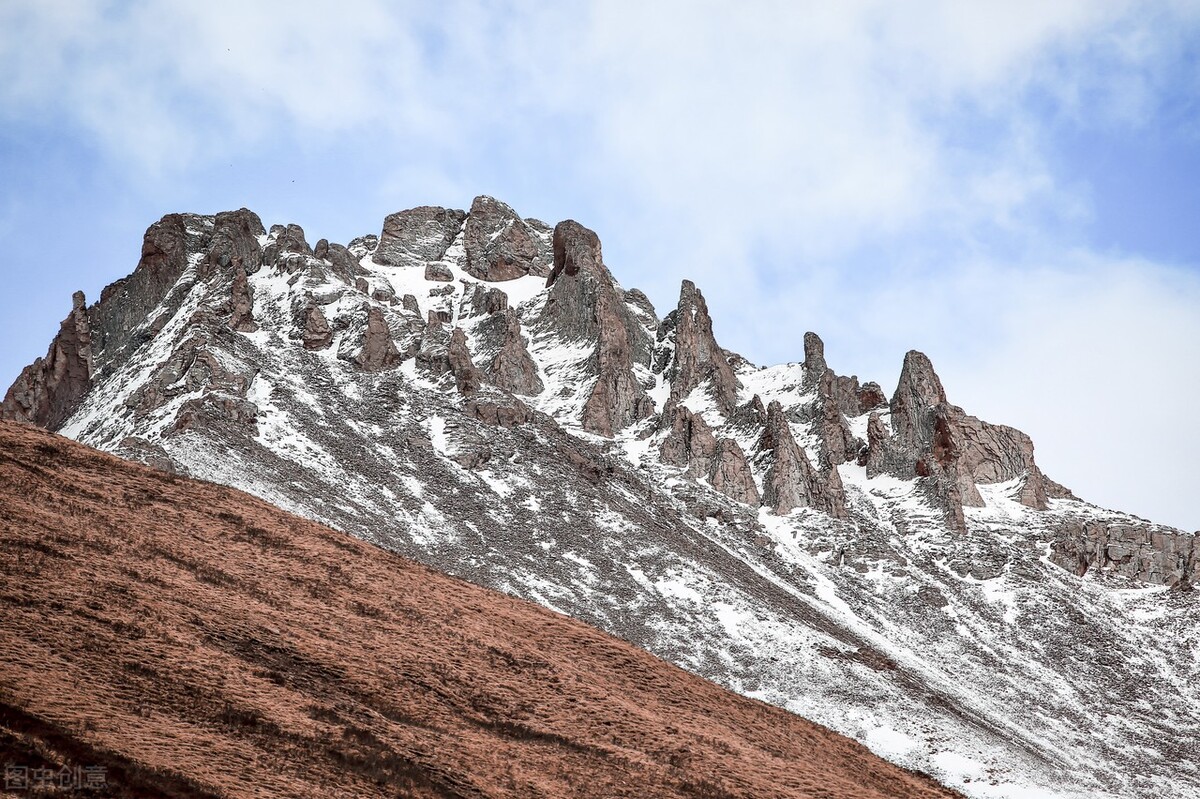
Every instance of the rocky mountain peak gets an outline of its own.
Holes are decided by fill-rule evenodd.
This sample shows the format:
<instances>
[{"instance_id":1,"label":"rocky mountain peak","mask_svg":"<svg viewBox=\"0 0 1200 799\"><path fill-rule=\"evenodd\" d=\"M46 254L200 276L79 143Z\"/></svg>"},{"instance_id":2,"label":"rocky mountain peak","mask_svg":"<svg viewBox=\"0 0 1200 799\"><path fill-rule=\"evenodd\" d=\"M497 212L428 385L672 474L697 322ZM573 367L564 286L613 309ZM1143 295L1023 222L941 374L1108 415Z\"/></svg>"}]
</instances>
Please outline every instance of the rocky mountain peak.
<instances>
[{"instance_id":1,"label":"rocky mountain peak","mask_svg":"<svg viewBox=\"0 0 1200 799\"><path fill-rule=\"evenodd\" d=\"M704 387L722 413L730 415L737 406L738 380L724 352L715 339L711 317L702 294L691 280L683 280L677 307L668 324L674 323L674 358L668 374L671 383L670 404L675 405L687 398L695 388Z\"/></svg>"},{"instance_id":2,"label":"rocky mountain peak","mask_svg":"<svg viewBox=\"0 0 1200 799\"><path fill-rule=\"evenodd\" d=\"M805 383L810 386L818 383L828 368L825 359L823 341L816 332L805 332L803 339L805 378Z\"/></svg>"},{"instance_id":3,"label":"rocky mountain peak","mask_svg":"<svg viewBox=\"0 0 1200 799\"><path fill-rule=\"evenodd\" d=\"M1135 620L1122 614L1138 600L1109 597L1106 587L1150 583L1184 590L1200 581L1200 539L1081 501L1040 472L1028 435L983 421L950 404L928 357L909 352L890 404L878 384L836 374L816 333L804 336L804 362L759 367L719 346L702 291L684 281L676 307L661 320L646 295L620 287L603 260L599 235L570 219L551 228L489 198L476 198L469 212L426 206L389 215L380 234L309 246L296 225L264 225L251 211L167 215L147 229L137 267L88 307L80 294L47 352L20 374L0 406L0 416L57 429L84 442L162 468L244 488L274 503L472 579L588 619L683 665L862 736L862 718L878 718L913 744L910 763L930 771L944 767L936 752L985 759L991 774L1037 774L1038 787L1063 779L1099 797L1105 789L1088 767L1061 763L1119 762L1132 775L1148 762L1121 757L1200 733L1193 680L1175 664L1192 662L1182 615L1151 608ZM1152 654L1156 679L1187 701L1148 710L1118 670L1095 668L1097 644ZM1098 721L1116 712L1132 721L1116 733Z\"/></svg>"},{"instance_id":4,"label":"rocky mountain peak","mask_svg":"<svg viewBox=\"0 0 1200 799\"><path fill-rule=\"evenodd\" d=\"M904 358L901 374L890 404L892 414L906 419L913 419L947 401L944 388L928 356L918 350L909 350Z\"/></svg>"},{"instance_id":5,"label":"rocky mountain peak","mask_svg":"<svg viewBox=\"0 0 1200 799\"><path fill-rule=\"evenodd\" d=\"M8 390L0 407L2 418L24 422L55 430L74 412L89 389L93 370L92 337L84 292L76 291L72 296L72 309L64 320L45 357L36 360L25 368Z\"/></svg>"},{"instance_id":6,"label":"rocky mountain peak","mask_svg":"<svg viewBox=\"0 0 1200 799\"><path fill-rule=\"evenodd\" d=\"M533 225L525 221L509 206L491 197L481 196L474 199L466 219L464 231L465 271L476 279L492 281L507 281L530 274L545 277L549 275L551 258L543 238Z\"/></svg>"}]
</instances>

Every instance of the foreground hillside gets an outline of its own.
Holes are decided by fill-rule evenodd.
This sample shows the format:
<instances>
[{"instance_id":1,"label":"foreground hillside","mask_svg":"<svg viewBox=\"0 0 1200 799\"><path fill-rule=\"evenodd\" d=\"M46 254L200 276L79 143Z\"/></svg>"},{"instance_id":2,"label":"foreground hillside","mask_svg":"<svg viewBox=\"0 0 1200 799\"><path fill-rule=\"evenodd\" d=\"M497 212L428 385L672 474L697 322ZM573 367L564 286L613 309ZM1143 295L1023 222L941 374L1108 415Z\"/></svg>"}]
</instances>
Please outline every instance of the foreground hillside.
<instances>
[{"instance_id":1,"label":"foreground hillside","mask_svg":"<svg viewBox=\"0 0 1200 799\"><path fill-rule=\"evenodd\" d=\"M109 796L441 796L940 797L954 794L872 756L864 747L786 712L737 696L585 625L528 603L453 579L227 488L172 476L99 453L44 431L2 422L0 442L0 753L7 762L34 767L104 766Z\"/></svg>"}]
</instances>

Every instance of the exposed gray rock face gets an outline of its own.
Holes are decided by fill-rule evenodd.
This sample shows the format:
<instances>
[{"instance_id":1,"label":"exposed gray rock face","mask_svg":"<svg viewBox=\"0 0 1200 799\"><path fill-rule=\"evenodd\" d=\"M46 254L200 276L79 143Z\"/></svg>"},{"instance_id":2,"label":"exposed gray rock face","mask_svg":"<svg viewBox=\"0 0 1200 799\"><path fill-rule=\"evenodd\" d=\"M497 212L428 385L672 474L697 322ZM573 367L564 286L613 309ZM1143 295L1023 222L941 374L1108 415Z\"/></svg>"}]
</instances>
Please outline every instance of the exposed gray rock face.
<instances>
[{"instance_id":1,"label":"exposed gray rock face","mask_svg":"<svg viewBox=\"0 0 1200 799\"><path fill-rule=\"evenodd\" d=\"M72 414L89 389L92 375L92 340L84 292L76 292L73 296L72 310L61 324L59 332L51 344L46 356L38 359L24 369L5 395L0 411L1 418L33 424L54 430Z\"/></svg>"},{"instance_id":2,"label":"exposed gray rock face","mask_svg":"<svg viewBox=\"0 0 1200 799\"><path fill-rule=\"evenodd\" d=\"M311 299L301 312L301 336L304 348L308 350L320 350L329 347L333 340L333 333L326 318L321 310Z\"/></svg>"},{"instance_id":3,"label":"exposed gray rock face","mask_svg":"<svg viewBox=\"0 0 1200 799\"><path fill-rule=\"evenodd\" d=\"M272 240L263 248L263 264L294 273L305 264L305 257L310 257L314 254L306 240L303 229L294 223L286 225L273 225L270 230Z\"/></svg>"},{"instance_id":4,"label":"exposed gray rock face","mask_svg":"<svg viewBox=\"0 0 1200 799\"><path fill-rule=\"evenodd\" d=\"M364 308L366 312L366 325L361 348L353 360L360 369L370 372L376 372L392 368L398 365L402 360L382 312L378 307L369 305Z\"/></svg>"},{"instance_id":5,"label":"exposed gray rock face","mask_svg":"<svg viewBox=\"0 0 1200 799\"><path fill-rule=\"evenodd\" d=\"M822 375L817 386L817 401L815 405L816 417L813 421L813 431L821 442L822 456L830 463L837 465L853 459L857 454L859 447L851 432L836 391L839 379L832 370L827 368Z\"/></svg>"},{"instance_id":6,"label":"exposed gray rock face","mask_svg":"<svg viewBox=\"0 0 1200 799\"><path fill-rule=\"evenodd\" d=\"M770 507L778 514L785 514L798 507L811 507L836 518L846 518L844 491L836 469L827 468L819 472L813 468L802 448L795 441L781 405L777 400L768 405L766 427L759 440L757 448L770 463L763 481L763 504Z\"/></svg>"},{"instance_id":7,"label":"exposed gray rock face","mask_svg":"<svg viewBox=\"0 0 1200 799\"><path fill-rule=\"evenodd\" d=\"M711 474L711 485L718 491L736 501L753 506L759 504L759 493L747 457L738 443L732 438L723 438L718 441Z\"/></svg>"},{"instance_id":8,"label":"exposed gray rock face","mask_svg":"<svg viewBox=\"0 0 1200 799\"><path fill-rule=\"evenodd\" d=\"M486 368L486 378L490 383L513 393L530 396L540 394L544 389L544 385L538 374L538 369L529 353L521 329L520 319L512 309L504 308L498 312L494 312L496 321L503 325L501 336L497 353Z\"/></svg>"},{"instance_id":9,"label":"exposed gray rock face","mask_svg":"<svg viewBox=\"0 0 1200 799\"><path fill-rule=\"evenodd\" d=\"M805 388L812 388L819 383L828 368L825 360L823 340L815 333L810 331L805 333L803 340L805 358L803 366L805 371L803 384Z\"/></svg>"},{"instance_id":10,"label":"exposed gray rock face","mask_svg":"<svg viewBox=\"0 0 1200 799\"><path fill-rule=\"evenodd\" d=\"M234 273L231 294L231 310L230 327L234 330L240 332L253 332L257 330L258 326L253 317L253 299L246 272L239 259L234 262L233 269Z\"/></svg>"},{"instance_id":11,"label":"exposed gray rock face","mask_svg":"<svg viewBox=\"0 0 1200 799\"><path fill-rule=\"evenodd\" d=\"M346 245L347 249L353 256L357 262L369 254L373 253L378 248L379 238L373 234L370 234L354 238Z\"/></svg>"},{"instance_id":12,"label":"exposed gray rock face","mask_svg":"<svg viewBox=\"0 0 1200 799\"><path fill-rule=\"evenodd\" d=\"M529 274L548 276L552 259L537 231L518 216L511 207L490 197L480 196L473 201L464 229L465 271L473 277L494 282L510 280Z\"/></svg>"},{"instance_id":13,"label":"exposed gray rock face","mask_svg":"<svg viewBox=\"0 0 1200 799\"><path fill-rule=\"evenodd\" d=\"M353 286L357 278L365 276L366 272L358 262L361 256L357 256L345 246L335 243L331 243L326 239L320 239L314 249L314 257L329 264L330 272L345 284Z\"/></svg>"},{"instance_id":14,"label":"exposed gray rock face","mask_svg":"<svg viewBox=\"0 0 1200 799\"><path fill-rule=\"evenodd\" d=\"M1053 562L1081 576L1094 569L1111 571L1146 583L1164 585L1180 590L1192 590L1200 581L1200 534L1187 534L1145 523L1112 523L1104 521L1068 520L1060 530L1060 538L1053 543L1050 557Z\"/></svg>"},{"instance_id":15,"label":"exposed gray rock face","mask_svg":"<svg viewBox=\"0 0 1200 799\"><path fill-rule=\"evenodd\" d=\"M465 285L460 306L460 318L470 318L489 315L501 312L508 308L508 296L503 290L478 283L470 283Z\"/></svg>"},{"instance_id":16,"label":"exposed gray rock face","mask_svg":"<svg viewBox=\"0 0 1200 799\"><path fill-rule=\"evenodd\" d=\"M377 264L393 266L413 265L420 262L437 261L442 259L463 225L466 215L464 211L428 206L423 206L392 214L385 219L381 235L372 254L372 260Z\"/></svg>"},{"instance_id":17,"label":"exposed gray rock face","mask_svg":"<svg viewBox=\"0 0 1200 799\"><path fill-rule=\"evenodd\" d=\"M431 263L426 265L424 275L426 280L434 281L449 282L453 280L453 274L449 267L443 264L437 263Z\"/></svg>"},{"instance_id":18,"label":"exposed gray rock face","mask_svg":"<svg viewBox=\"0 0 1200 799\"><path fill-rule=\"evenodd\" d=\"M132 274L107 286L102 292L99 301L88 310L96 373L103 372L109 364L124 362L131 352L153 336L160 319L162 324L177 310L189 287L180 281L187 267L189 253L204 253L212 238L213 219L191 214L168 214L148 228L144 236L140 260ZM154 318L147 328L146 322L153 312Z\"/></svg>"},{"instance_id":19,"label":"exposed gray rock face","mask_svg":"<svg viewBox=\"0 0 1200 799\"><path fill-rule=\"evenodd\" d=\"M683 280L677 309L664 321L663 328L675 330L675 354L669 373L672 388L668 405L675 405L687 398L693 389L706 383L718 408L726 415L732 414L737 405L738 381L724 352L716 342L712 327L712 321L702 294L690 280Z\"/></svg>"},{"instance_id":20,"label":"exposed gray rock face","mask_svg":"<svg viewBox=\"0 0 1200 799\"><path fill-rule=\"evenodd\" d=\"M602 292L597 296L596 313L599 329L599 337L594 358L597 380L592 392L584 406L581 421L584 430L610 437L617 431L638 420L649 417L654 412L654 404L632 372L632 355L627 327L623 324L612 293Z\"/></svg>"},{"instance_id":21,"label":"exposed gray rock face","mask_svg":"<svg viewBox=\"0 0 1200 799\"><path fill-rule=\"evenodd\" d=\"M447 349L447 357L450 370L455 379L457 389L461 394L468 395L473 394L479 390L483 375L473 362L467 346L466 338L462 329L455 327L451 333Z\"/></svg>"},{"instance_id":22,"label":"exposed gray rock face","mask_svg":"<svg viewBox=\"0 0 1200 799\"><path fill-rule=\"evenodd\" d=\"M686 467L688 476L711 478L715 468L718 448L718 443L710 428L701 416L694 414L685 406L675 406L670 412L670 428L660 447L660 455L663 462L680 467Z\"/></svg>"},{"instance_id":23,"label":"exposed gray rock face","mask_svg":"<svg viewBox=\"0 0 1200 799\"><path fill-rule=\"evenodd\" d=\"M931 496L944 507L953 528L961 530L965 525L962 506L983 506L977 486L1023 478L1014 498L1030 507L1045 510L1050 497L1069 497L1071 492L1046 478L1034 461L1032 441L1023 433L1007 426L989 424L969 415L947 401L945 391L927 356L912 350L906 356L900 382L890 404L892 435L884 441L881 426L873 415L868 430L868 451L860 454L860 462L866 465L870 475L886 472L906 479L915 476L923 478Z\"/></svg>"},{"instance_id":24,"label":"exposed gray rock face","mask_svg":"<svg viewBox=\"0 0 1200 799\"><path fill-rule=\"evenodd\" d=\"M630 312L602 260L600 242L595 233L570 219L556 225L553 237L554 265L547 281L549 293L537 326L567 340L593 340L597 341L591 369L598 379L584 406L581 421L585 430L610 437L618 430L653 413L653 403L632 372L636 351L650 352L649 336Z\"/></svg>"},{"instance_id":25,"label":"exposed gray rock face","mask_svg":"<svg viewBox=\"0 0 1200 799\"><path fill-rule=\"evenodd\" d=\"M257 239L266 233L260 218L248 209L242 208L237 211L217 213L214 219L212 236L205 262L205 271L224 269L239 262L246 274L255 274L263 265L263 252Z\"/></svg>"},{"instance_id":26,"label":"exposed gray rock face","mask_svg":"<svg viewBox=\"0 0 1200 799\"><path fill-rule=\"evenodd\" d=\"M176 422L176 430L192 424L223 419L242 424L253 424L257 414L256 406L244 398L254 376L254 369L229 368L214 352L214 342L206 332L197 331L181 342L158 368L125 399L124 406L140 415L156 411L180 396L195 395L185 403Z\"/></svg>"}]
</instances>

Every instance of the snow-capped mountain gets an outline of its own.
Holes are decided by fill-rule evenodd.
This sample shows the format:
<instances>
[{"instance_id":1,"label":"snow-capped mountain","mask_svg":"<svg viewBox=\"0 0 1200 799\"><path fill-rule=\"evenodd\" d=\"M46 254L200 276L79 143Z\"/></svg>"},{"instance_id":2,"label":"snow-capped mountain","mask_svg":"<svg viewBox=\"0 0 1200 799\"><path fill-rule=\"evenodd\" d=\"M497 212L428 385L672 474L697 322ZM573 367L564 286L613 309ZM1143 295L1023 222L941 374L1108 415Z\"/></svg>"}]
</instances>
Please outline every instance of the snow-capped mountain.
<instances>
[{"instance_id":1,"label":"snow-capped mountain","mask_svg":"<svg viewBox=\"0 0 1200 799\"><path fill-rule=\"evenodd\" d=\"M310 247L298 226L265 227L247 209L213 216L171 214L148 229L138 268L89 307L80 293L49 353L24 371L4 399L3 416L45 426L99 448L251 492L280 506L482 584L528 598L601 627L712 680L828 725L902 765L926 771L970 796L1200 796L1200 619L1191 586L1200 579L1200 537L1088 504L1041 473L1026 434L974 418L952 404L926 356L910 351L894 393L835 373L814 333L803 340L803 362L761 368L719 347L701 291L685 280L677 307L661 318L643 293L621 288L604 265L598 236L573 220L550 227L483 196L468 211L423 207L388 216L379 235Z\"/></svg>"}]
</instances>

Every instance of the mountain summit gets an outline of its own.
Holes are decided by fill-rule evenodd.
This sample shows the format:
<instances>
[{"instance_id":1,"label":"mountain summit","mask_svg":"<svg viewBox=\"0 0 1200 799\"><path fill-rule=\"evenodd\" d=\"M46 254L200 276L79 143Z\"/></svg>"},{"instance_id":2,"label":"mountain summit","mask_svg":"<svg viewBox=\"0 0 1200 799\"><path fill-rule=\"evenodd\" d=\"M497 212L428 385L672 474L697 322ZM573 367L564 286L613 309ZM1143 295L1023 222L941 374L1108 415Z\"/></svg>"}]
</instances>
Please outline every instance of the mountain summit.
<instances>
[{"instance_id":1,"label":"mountain summit","mask_svg":"<svg viewBox=\"0 0 1200 799\"><path fill-rule=\"evenodd\" d=\"M971 795L1000 796L1030 788L1048 796L1152 795L1166 786L1200 786L1200 765L1186 753L1200 737L1197 618L1189 589L1200 577L1197 536L1087 504L1041 472L1026 434L977 419L953 404L927 356L910 351L890 400L878 384L836 374L814 332L803 337L803 362L761 368L719 346L702 292L684 280L676 307L661 318L644 293L621 287L605 265L598 235L572 219L550 226L482 196L466 211L424 206L388 216L379 234L311 246L298 225L265 227L252 211L168 215L147 230L138 267L89 307L80 294L46 356L25 369L4 398L2 414L167 470L224 483L475 582L517 594L599 626L717 682L830 725L899 763L927 771Z\"/></svg>"}]
</instances>

